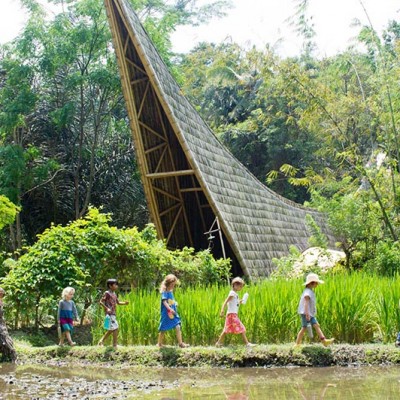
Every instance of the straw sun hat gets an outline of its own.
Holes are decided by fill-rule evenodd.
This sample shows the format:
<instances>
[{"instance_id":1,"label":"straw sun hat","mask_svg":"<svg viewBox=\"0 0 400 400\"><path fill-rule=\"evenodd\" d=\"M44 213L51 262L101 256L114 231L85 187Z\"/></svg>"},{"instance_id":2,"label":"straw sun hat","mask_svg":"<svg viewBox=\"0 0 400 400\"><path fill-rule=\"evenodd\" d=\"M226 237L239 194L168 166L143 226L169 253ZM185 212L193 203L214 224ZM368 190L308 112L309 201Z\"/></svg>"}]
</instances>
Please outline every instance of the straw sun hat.
<instances>
[{"instance_id":1,"label":"straw sun hat","mask_svg":"<svg viewBox=\"0 0 400 400\"><path fill-rule=\"evenodd\" d=\"M245 283L243 279L239 277L237 277L233 279L231 283L233 286L236 282L237 283L244 285Z\"/></svg>"},{"instance_id":2,"label":"straw sun hat","mask_svg":"<svg viewBox=\"0 0 400 400\"><path fill-rule=\"evenodd\" d=\"M311 283L314 282L316 282L320 284L324 283L324 281L320 280L317 274L313 273L309 273L306 278L306 282L302 285L306 286Z\"/></svg>"}]
</instances>

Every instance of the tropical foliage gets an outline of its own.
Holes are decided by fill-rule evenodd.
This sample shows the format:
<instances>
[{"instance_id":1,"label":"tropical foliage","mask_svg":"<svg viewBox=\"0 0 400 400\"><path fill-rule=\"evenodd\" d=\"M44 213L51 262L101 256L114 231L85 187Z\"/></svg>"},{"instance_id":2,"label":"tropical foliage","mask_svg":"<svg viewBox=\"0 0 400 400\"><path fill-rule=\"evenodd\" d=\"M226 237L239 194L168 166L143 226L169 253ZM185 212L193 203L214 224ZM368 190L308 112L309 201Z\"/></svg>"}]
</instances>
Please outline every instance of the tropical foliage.
<instances>
[{"instance_id":1,"label":"tropical foliage","mask_svg":"<svg viewBox=\"0 0 400 400\"><path fill-rule=\"evenodd\" d=\"M63 286L71 284L80 289L82 303L85 309L95 300L97 289L108 275L118 276L130 287L157 285L165 272L176 271L184 283L215 282L226 277L226 264L212 259L207 252L196 254L190 249L167 251L148 224L148 213L139 176L118 74L102 0L48 0L60 6L60 13L49 20L37 0L22 0L30 18L19 37L0 48L0 197L0 218L0 228L8 227L0 232L0 261L9 253L0 271L16 303L15 322L40 321ZM340 248L346 253L346 267L393 276L399 272L398 241L400 233L400 147L399 136L400 106L400 23L391 20L381 37L369 26L361 26L358 41L365 51L353 48L331 57L314 57L313 30L307 15L307 1L300 0L295 28L304 36L304 45L299 57L280 58L271 47L246 49L234 43L213 44L202 43L187 55L174 55L171 49L171 34L178 25L202 23L212 16L221 14L227 5L221 0L199 8L196 0L131 0L134 6L165 61L203 117L233 153L256 177L283 196L325 211ZM284 263L288 264L297 252L294 248Z\"/></svg>"},{"instance_id":2,"label":"tropical foliage","mask_svg":"<svg viewBox=\"0 0 400 400\"><path fill-rule=\"evenodd\" d=\"M316 290L318 314L317 318L325 335L346 343L391 342L395 339L400 323L400 310L398 306L398 295L400 288L400 280L396 278L380 277L362 273L351 273L327 277L324 284L319 286ZM239 293L240 297L247 291L249 295L247 304L240 306L239 315L247 330L247 335L251 342L261 344L293 342L301 325L297 312L298 302L303 289L303 280L271 280L246 287ZM193 345L214 345L224 326L224 319L219 317L220 307L231 289L227 286L212 286L210 287L193 287L175 290L174 295L179 305L178 310L182 320L182 329L184 340ZM160 309L160 295L155 291L137 290L125 296L130 302L128 306L118 308L118 318L121 328L120 335L121 343L128 345L137 344L156 344L157 339ZM94 342L99 339L102 332L103 312L99 308L94 314L95 321ZM226 344L243 344L241 335L228 335ZM168 338L170 344L176 343L175 333L171 331ZM310 340L305 338L305 344Z\"/></svg>"},{"instance_id":3,"label":"tropical foliage","mask_svg":"<svg viewBox=\"0 0 400 400\"><path fill-rule=\"evenodd\" d=\"M53 226L44 231L33 246L25 249L26 253L16 262L9 263L9 270L0 282L9 294L8 298L14 303L14 322L23 321L27 324L33 315L36 327L42 318L46 318L50 308L55 306L64 287L71 286L77 289L78 300L83 306L82 320L87 309L97 298L107 279L111 277L117 278L124 289L143 288L152 288L162 280L164 275L174 273L182 280L183 285L208 284L216 283L229 277L230 260L215 260L208 251L196 253L190 248L172 251L167 249L165 243L157 239L153 225L148 225L140 232L136 227L119 229L110 225L111 216L91 207L86 216L65 226Z\"/></svg>"},{"instance_id":4,"label":"tropical foliage","mask_svg":"<svg viewBox=\"0 0 400 400\"><path fill-rule=\"evenodd\" d=\"M37 0L23 0L23 4L29 15L28 22L19 37L0 49L0 193L22 208L11 231L12 239L3 241L0 246L14 252L25 244L32 244L38 234L53 223L64 224L85 215L90 204L103 207L105 211L113 213L114 223L119 226L144 226L148 221L148 215L135 157L108 25L103 0L90 0L48 1L59 5L60 13L49 19ZM203 23L212 16L222 15L227 3L216 1L204 6L198 6L196 0L182 1L167 1L133 0L132 3L166 62L173 68L170 35L178 25Z\"/></svg>"}]
</instances>

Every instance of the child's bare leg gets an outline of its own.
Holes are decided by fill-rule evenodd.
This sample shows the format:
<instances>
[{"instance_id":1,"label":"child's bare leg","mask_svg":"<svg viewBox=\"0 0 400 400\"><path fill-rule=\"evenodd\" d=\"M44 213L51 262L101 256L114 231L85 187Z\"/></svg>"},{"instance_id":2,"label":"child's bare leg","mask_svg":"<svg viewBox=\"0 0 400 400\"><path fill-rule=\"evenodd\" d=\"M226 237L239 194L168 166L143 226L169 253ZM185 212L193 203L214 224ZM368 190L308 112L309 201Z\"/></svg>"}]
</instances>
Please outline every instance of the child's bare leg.
<instances>
[{"instance_id":1,"label":"child's bare leg","mask_svg":"<svg viewBox=\"0 0 400 400\"><path fill-rule=\"evenodd\" d=\"M65 336L65 332L62 332L60 338L59 342L59 346L62 346L64 343Z\"/></svg>"},{"instance_id":2,"label":"child's bare leg","mask_svg":"<svg viewBox=\"0 0 400 400\"><path fill-rule=\"evenodd\" d=\"M320 339L322 340L326 337L325 336L322 331L319 324L314 324L313 326L317 333Z\"/></svg>"},{"instance_id":3,"label":"child's bare leg","mask_svg":"<svg viewBox=\"0 0 400 400\"><path fill-rule=\"evenodd\" d=\"M65 334L66 338L68 342L71 346L74 345L74 341L73 343L71 336L70 331L66 331Z\"/></svg>"},{"instance_id":4,"label":"child's bare leg","mask_svg":"<svg viewBox=\"0 0 400 400\"><path fill-rule=\"evenodd\" d=\"M179 345L182 345L183 344L182 335L180 327L180 325L177 325L175 329L176 330L176 334L177 340Z\"/></svg>"},{"instance_id":5,"label":"child's bare leg","mask_svg":"<svg viewBox=\"0 0 400 400\"><path fill-rule=\"evenodd\" d=\"M99 346L103 346L105 341L110 335L113 332L111 331L106 331L106 332L103 336L98 343Z\"/></svg>"},{"instance_id":6,"label":"child's bare leg","mask_svg":"<svg viewBox=\"0 0 400 400\"><path fill-rule=\"evenodd\" d=\"M240 335L242 335L243 340L246 345L250 343L249 342L248 340L245 332L244 332Z\"/></svg>"},{"instance_id":7,"label":"child's bare leg","mask_svg":"<svg viewBox=\"0 0 400 400\"><path fill-rule=\"evenodd\" d=\"M158 341L157 346L162 347L163 347L164 340L165 334L165 332L164 331L160 331L158 337Z\"/></svg>"},{"instance_id":8,"label":"child's bare leg","mask_svg":"<svg viewBox=\"0 0 400 400\"><path fill-rule=\"evenodd\" d=\"M307 329L306 327L302 327L300 331L298 333L296 340L296 345L300 345L302 341L304 335Z\"/></svg>"},{"instance_id":9,"label":"child's bare leg","mask_svg":"<svg viewBox=\"0 0 400 400\"><path fill-rule=\"evenodd\" d=\"M118 329L116 329L112 331L113 339L113 347L116 348L118 344Z\"/></svg>"},{"instance_id":10,"label":"child's bare leg","mask_svg":"<svg viewBox=\"0 0 400 400\"><path fill-rule=\"evenodd\" d=\"M334 341L334 339L326 339L326 338L321 329L319 325L320 324L314 324L313 326L315 329L321 341L324 346L328 346L332 344Z\"/></svg>"},{"instance_id":11,"label":"child's bare leg","mask_svg":"<svg viewBox=\"0 0 400 400\"><path fill-rule=\"evenodd\" d=\"M223 341L225 334L225 333L223 330L222 332L216 343L216 346L221 346L223 345Z\"/></svg>"}]
</instances>

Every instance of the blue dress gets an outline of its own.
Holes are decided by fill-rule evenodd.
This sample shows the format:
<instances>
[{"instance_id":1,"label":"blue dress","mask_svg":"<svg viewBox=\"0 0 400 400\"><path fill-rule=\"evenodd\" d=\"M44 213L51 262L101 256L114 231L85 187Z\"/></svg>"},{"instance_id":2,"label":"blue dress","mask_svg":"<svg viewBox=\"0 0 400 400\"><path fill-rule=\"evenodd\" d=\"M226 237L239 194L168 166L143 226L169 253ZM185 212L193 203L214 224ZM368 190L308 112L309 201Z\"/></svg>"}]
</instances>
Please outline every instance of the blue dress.
<instances>
[{"instance_id":1,"label":"blue dress","mask_svg":"<svg viewBox=\"0 0 400 400\"><path fill-rule=\"evenodd\" d=\"M170 330L181 324L181 320L178 314L174 315L172 319L169 317L167 308L164 306L163 301L166 299L171 309L172 308L176 313L177 309L177 305L172 292L161 292L161 316L160 320L159 331L165 331Z\"/></svg>"}]
</instances>

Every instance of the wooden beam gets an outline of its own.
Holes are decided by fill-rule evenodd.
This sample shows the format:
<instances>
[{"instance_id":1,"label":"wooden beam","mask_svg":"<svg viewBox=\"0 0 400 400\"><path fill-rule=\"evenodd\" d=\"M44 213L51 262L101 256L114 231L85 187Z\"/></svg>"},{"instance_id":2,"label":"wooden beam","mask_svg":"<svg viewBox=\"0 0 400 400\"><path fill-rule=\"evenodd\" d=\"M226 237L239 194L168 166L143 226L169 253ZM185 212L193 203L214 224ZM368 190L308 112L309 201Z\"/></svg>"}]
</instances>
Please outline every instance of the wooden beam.
<instances>
[{"instance_id":1,"label":"wooden beam","mask_svg":"<svg viewBox=\"0 0 400 400\"><path fill-rule=\"evenodd\" d=\"M167 141L167 132L166 127L164 123L163 116L160 107L160 103L161 102L157 101L154 103L156 104L157 112L159 116L160 124L161 122L163 132L166 139ZM154 89L152 85L151 84L151 89L153 96L153 98L157 99L157 94Z\"/></svg>"},{"instance_id":2,"label":"wooden beam","mask_svg":"<svg viewBox=\"0 0 400 400\"><path fill-rule=\"evenodd\" d=\"M171 237L176 225L180 215L182 212L182 206L178 211L174 220L171 228L167 238L166 241L168 245L168 243Z\"/></svg>"},{"instance_id":3,"label":"wooden beam","mask_svg":"<svg viewBox=\"0 0 400 400\"><path fill-rule=\"evenodd\" d=\"M146 85L145 91L142 97L140 106L138 112L138 118L140 118L147 95L149 90L150 82L148 81Z\"/></svg>"},{"instance_id":4,"label":"wooden beam","mask_svg":"<svg viewBox=\"0 0 400 400\"><path fill-rule=\"evenodd\" d=\"M131 85L134 85L142 82L149 81L149 79L147 76L142 78L132 80L130 81Z\"/></svg>"},{"instance_id":5,"label":"wooden beam","mask_svg":"<svg viewBox=\"0 0 400 400\"><path fill-rule=\"evenodd\" d=\"M143 184L144 191L147 198L150 215L152 220L155 224L159 237L164 239L164 233L162 227L161 221L158 214L157 205L154 192L150 181L143 176L149 172L146 158L144 154L144 145L141 136L141 128L138 122L135 103L130 82L132 80L131 71L127 63L132 64L145 75L148 76L145 70L139 67L126 56L123 45L130 41L133 42L129 27L126 22L119 4L114 3L112 0L105 0L105 4L111 27L115 50L120 69L122 89L124 94L133 139L137 153L137 160ZM117 19L118 13L124 23L127 33L125 37Z\"/></svg>"},{"instance_id":6,"label":"wooden beam","mask_svg":"<svg viewBox=\"0 0 400 400\"><path fill-rule=\"evenodd\" d=\"M147 72L126 56L125 57L126 61L135 68L147 76Z\"/></svg>"},{"instance_id":7,"label":"wooden beam","mask_svg":"<svg viewBox=\"0 0 400 400\"><path fill-rule=\"evenodd\" d=\"M190 169L191 170L184 170L172 171L164 172L152 173L146 174L146 177L150 179L158 179L175 177L182 176L192 175L194 174L194 170Z\"/></svg>"},{"instance_id":8,"label":"wooden beam","mask_svg":"<svg viewBox=\"0 0 400 400\"><path fill-rule=\"evenodd\" d=\"M159 144L146 150L145 149L145 154L148 154L155 151L165 147L166 145L166 143L163 143Z\"/></svg>"},{"instance_id":9,"label":"wooden beam","mask_svg":"<svg viewBox=\"0 0 400 400\"><path fill-rule=\"evenodd\" d=\"M154 186L152 186L153 190L166 196L179 202L181 202L181 199L166 191L162 189L158 188Z\"/></svg>"},{"instance_id":10,"label":"wooden beam","mask_svg":"<svg viewBox=\"0 0 400 400\"><path fill-rule=\"evenodd\" d=\"M167 150L168 148L166 143L166 146L163 151L161 155L155 170L154 169L154 173L157 173L158 172L164 158Z\"/></svg>"},{"instance_id":11,"label":"wooden beam","mask_svg":"<svg viewBox=\"0 0 400 400\"><path fill-rule=\"evenodd\" d=\"M178 203L174 205L163 211L159 213L160 217L161 217L169 213L179 207L183 205L180 203Z\"/></svg>"},{"instance_id":12,"label":"wooden beam","mask_svg":"<svg viewBox=\"0 0 400 400\"><path fill-rule=\"evenodd\" d=\"M201 207L201 203L198 190L195 192L196 202L199 209L199 212L201 219L203 229L204 233L207 229L207 228L204 216L203 210ZM193 188L197 188L198 181L196 180L194 176L191 177Z\"/></svg>"},{"instance_id":13,"label":"wooden beam","mask_svg":"<svg viewBox=\"0 0 400 400\"><path fill-rule=\"evenodd\" d=\"M130 38L129 35L127 35L123 49L123 55L124 53L126 57L126 54L129 43Z\"/></svg>"},{"instance_id":14,"label":"wooden beam","mask_svg":"<svg viewBox=\"0 0 400 400\"><path fill-rule=\"evenodd\" d=\"M161 139L164 141L166 141L166 138L161 135L153 129L141 121L138 121L140 126L144 128Z\"/></svg>"},{"instance_id":15,"label":"wooden beam","mask_svg":"<svg viewBox=\"0 0 400 400\"><path fill-rule=\"evenodd\" d=\"M195 192L203 191L203 189L199 187L191 187L193 188L188 188L180 189L180 190L182 193Z\"/></svg>"}]
</instances>

